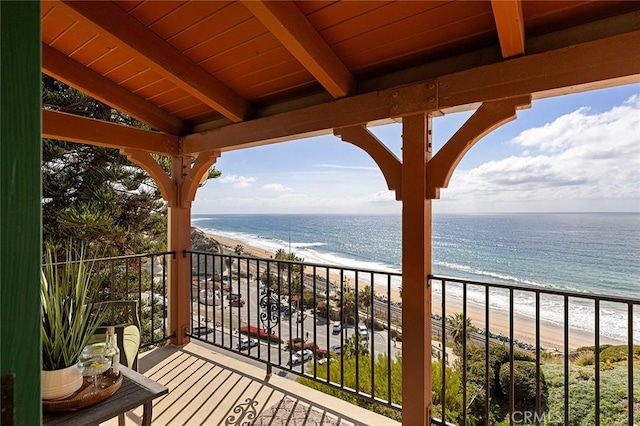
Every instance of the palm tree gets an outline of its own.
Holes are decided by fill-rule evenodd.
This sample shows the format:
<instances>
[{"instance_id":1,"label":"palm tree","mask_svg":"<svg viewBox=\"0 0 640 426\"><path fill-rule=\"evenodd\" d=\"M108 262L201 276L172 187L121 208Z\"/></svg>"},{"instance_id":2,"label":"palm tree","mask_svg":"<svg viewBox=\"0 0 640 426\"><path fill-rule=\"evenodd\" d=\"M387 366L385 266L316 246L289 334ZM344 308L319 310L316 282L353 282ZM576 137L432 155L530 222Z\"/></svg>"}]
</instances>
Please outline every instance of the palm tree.
<instances>
[{"instance_id":1,"label":"palm tree","mask_svg":"<svg viewBox=\"0 0 640 426\"><path fill-rule=\"evenodd\" d=\"M244 252L244 247L241 245L239 244L235 246L234 251L237 255L242 255Z\"/></svg>"},{"instance_id":2,"label":"palm tree","mask_svg":"<svg viewBox=\"0 0 640 426\"><path fill-rule=\"evenodd\" d=\"M346 288L342 298L342 316L343 322L348 322L350 318L355 320L356 307L356 303L355 292Z\"/></svg>"},{"instance_id":3,"label":"palm tree","mask_svg":"<svg viewBox=\"0 0 640 426\"><path fill-rule=\"evenodd\" d=\"M366 285L359 293L358 298L358 306L362 306L366 308L367 314L369 310L368 308L371 306L371 287L370 285Z\"/></svg>"},{"instance_id":4,"label":"palm tree","mask_svg":"<svg viewBox=\"0 0 640 426\"><path fill-rule=\"evenodd\" d=\"M469 334L475 330L475 328L472 323L469 317L465 318L462 313L457 313L447 317L449 327L448 328L449 333L453 339L455 345L461 345L463 341L467 339ZM466 335L464 328L466 322Z\"/></svg>"}]
</instances>

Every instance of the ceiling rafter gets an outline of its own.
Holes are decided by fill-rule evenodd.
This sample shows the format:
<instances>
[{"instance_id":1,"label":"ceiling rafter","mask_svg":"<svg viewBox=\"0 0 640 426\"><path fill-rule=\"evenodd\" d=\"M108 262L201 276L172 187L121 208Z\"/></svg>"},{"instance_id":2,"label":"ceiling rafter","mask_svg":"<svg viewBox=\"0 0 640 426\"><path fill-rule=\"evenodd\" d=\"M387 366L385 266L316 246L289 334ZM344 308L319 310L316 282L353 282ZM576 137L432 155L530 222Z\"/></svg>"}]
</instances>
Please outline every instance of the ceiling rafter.
<instances>
[{"instance_id":1,"label":"ceiling rafter","mask_svg":"<svg viewBox=\"0 0 640 426\"><path fill-rule=\"evenodd\" d=\"M42 43L42 68L45 73L79 90L92 97L117 109L154 128L167 133L177 135L186 133L189 127L185 122L131 92L46 44Z\"/></svg>"},{"instance_id":2,"label":"ceiling rafter","mask_svg":"<svg viewBox=\"0 0 640 426\"><path fill-rule=\"evenodd\" d=\"M103 121L45 109L42 113L42 137L120 149L133 149L168 156L178 156L178 146L179 142L178 137Z\"/></svg>"},{"instance_id":3,"label":"ceiling rafter","mask_svg":"<svg viewBox=\"0 0 640 426\"><path fill-rule=\"evenodd\" d=\"M283 1L259 1L251 0L242 2L304 67L318 80L333 97L338 98L350 95L355 93L357 82L345 65L302 13L293 2Z\"/></svg>"},{"instance_id":4,"label":"ceiling rafter","mask_svg":"<svg viewBox=\"0 0 640 426\"><path fill-rule=\"evenodd\" d=\"M235 122L239 122L248 117L250 108L250 103L154 33L111 1L85 2L64 0L56 3L64 12L90 26L99 34L142 61L169 80L201 101Z\"/></svg>"},{"instance_id":5,"label":"ceiling rafter","mask_svg":"<svg viewBox=\"0 0 640 426\"><path fill-rule=\"evenodd\" d=\"M524 23L521 0L491 0L491 4L495 21L503 57L508 58L524 55L525 51L525 38Z\"/></svg>"}]
</instances>

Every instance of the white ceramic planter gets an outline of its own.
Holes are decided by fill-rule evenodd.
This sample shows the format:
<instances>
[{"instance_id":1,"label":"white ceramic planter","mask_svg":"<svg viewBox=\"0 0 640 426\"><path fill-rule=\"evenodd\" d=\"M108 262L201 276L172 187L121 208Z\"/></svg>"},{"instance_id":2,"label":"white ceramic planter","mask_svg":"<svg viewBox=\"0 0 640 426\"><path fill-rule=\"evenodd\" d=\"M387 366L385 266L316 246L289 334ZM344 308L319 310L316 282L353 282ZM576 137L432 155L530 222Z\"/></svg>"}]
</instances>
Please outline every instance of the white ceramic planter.
<instances>
[{"instance_id":1,"label":"white ceramic planter","mask_svg":"<svg viewBox=\"0 0 640 426\"><path fill-rule=\"evenodd\" d=\"M81 387L83 382L83 378L79 368L75 365L63 369L48 371L43 370L41 373L41 377L42 399L51 400L62 399L71 395Z\"/></svg>"}]
</instances>

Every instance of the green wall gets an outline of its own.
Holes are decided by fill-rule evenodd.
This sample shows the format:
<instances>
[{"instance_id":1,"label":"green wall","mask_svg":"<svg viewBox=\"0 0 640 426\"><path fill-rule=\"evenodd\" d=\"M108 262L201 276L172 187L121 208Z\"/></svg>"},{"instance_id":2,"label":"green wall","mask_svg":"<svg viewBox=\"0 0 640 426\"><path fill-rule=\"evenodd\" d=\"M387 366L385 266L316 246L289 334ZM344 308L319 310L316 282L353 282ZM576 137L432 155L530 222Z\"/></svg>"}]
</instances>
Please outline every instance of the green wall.
<instances>
[{"instance_id":1,"label":"green wall","mask_svg":"<svg viewBox=\"0 0 640 426\"><path fill-rule=\"evenodd\" d=\"M41 141L40 1L12 1L0 0L0 355L0 371L2 375L15 373L15 414L14 421L16 425L35 425L41 423L40 374L41 362L39 282L41 235Z\"/></svg>"}]
</instances>

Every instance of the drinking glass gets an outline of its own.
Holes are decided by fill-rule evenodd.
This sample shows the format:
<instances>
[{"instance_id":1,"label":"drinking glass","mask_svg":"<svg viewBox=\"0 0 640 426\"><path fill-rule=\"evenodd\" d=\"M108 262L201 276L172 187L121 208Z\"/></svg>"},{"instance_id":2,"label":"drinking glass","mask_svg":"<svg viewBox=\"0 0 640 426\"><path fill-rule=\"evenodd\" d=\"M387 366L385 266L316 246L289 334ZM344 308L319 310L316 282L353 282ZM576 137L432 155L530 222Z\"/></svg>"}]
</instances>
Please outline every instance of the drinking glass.
<instances>
[{"instance_id":1,"label":"drinking glass","mask_svg":"<svg viewBox=\"0 0 640 426\"><path fill-rule=\"evenodd\" d=\"M93 345L90 345L84 348L80 358L78 365L83 376L88 377L92 377L93 387L93 391L97 391L99 381L98 377L109 369L111 365L111 359L106 354L104 344L97 344Z\"/></svg>"}]
</instances>

